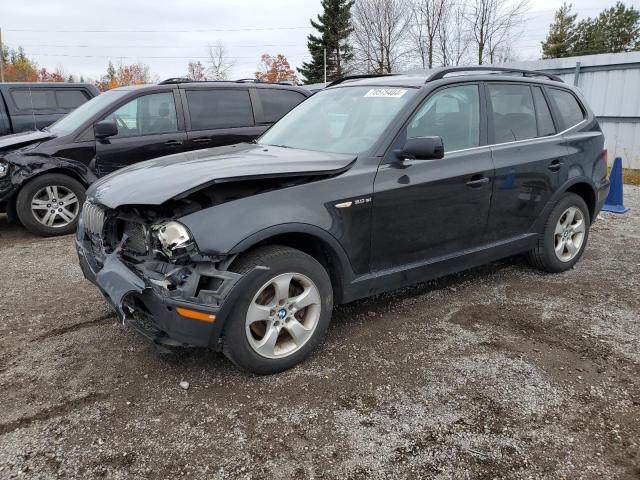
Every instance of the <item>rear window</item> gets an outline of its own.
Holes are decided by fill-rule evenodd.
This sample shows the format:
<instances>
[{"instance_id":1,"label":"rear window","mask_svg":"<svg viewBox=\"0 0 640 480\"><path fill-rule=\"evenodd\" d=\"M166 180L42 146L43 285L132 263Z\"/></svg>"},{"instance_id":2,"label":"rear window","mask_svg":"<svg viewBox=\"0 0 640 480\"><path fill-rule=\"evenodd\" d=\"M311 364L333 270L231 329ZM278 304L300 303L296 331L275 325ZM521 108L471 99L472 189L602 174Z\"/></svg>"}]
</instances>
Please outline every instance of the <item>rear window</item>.
<instances>
[{"instance_id":1,"label":"rear window","mask_svg":"<svg viewBox=\"0 0 640 480\"><path fill-rule=\"evenodd\" d=\"M295 91L272 89L260 88L256 89L262 105L265 122L271 123L275 122L304 100L305 96Z\"/></svg>"},{"instance_id":2,"label":"rear window","mask_svg":"<svg viewBox=\"0 0 640 480\"><path fill-rule=\"evenodd\" d=\"M565 129L569 128L583 121L585 117L584 111L573 94L565 90L550 88L549 90L551 97L555 103L563 121Z\"/></svg>"},{"instance_id":3,"label":"rear window","mask_svg":"<svg viewBox=\"0 0 640 480\"><path fill-rule=\"evenodd\" d=\"M66 109L74 109L88 101L88 98L84 92L85 91L79 90L66 89L64 90L57 90L56 95L57 103L58 107Z\"/></svg>"},{"instance_id":4,"label":"rear window","mask_svg":"<svg viewBox=\"0 0 640 480\"><path fill-rule=\"evenodd\" d=\"M229 90L221 89L213 90L187 90L186 94L192 130L204 130L250 126L254 125L254 118L248 90L240 89Z\"/></svg>"},{"instance_id":5,"label":"rear window","mask_svg":"<svg viewBox=\"0 0 640 480\"><path fill-rule=\"evenodd\" d=\"M15 89L11 91L11 96L17 108L21 110L38 110L53 109L57 108L55 94L54 90L36 89L31 90L27 89Z\"/></svg>"},{"instance_id":6,"label":"rear window","mask_svg":"<svg viewBox=\"0 0 640 480\"><path fill-rule=\"evenodd\" d=\"M70 111L87 102L89 99L83 90L63 89L21 88L11 90L11 96L17 109L30 111L32 110L61 110Z\"/></svg>"}]
</instances>

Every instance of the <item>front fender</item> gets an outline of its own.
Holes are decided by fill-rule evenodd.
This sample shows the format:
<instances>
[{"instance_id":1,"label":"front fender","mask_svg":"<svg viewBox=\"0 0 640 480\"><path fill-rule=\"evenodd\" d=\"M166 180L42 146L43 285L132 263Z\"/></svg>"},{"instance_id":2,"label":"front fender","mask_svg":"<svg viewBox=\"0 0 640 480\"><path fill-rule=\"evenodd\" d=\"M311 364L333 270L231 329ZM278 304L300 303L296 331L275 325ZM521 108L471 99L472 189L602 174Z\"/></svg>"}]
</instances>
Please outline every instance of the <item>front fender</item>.
<instances>
[{"instance_id":1,"label":"front fender","mask_svg":"<svg viewBox=\"0 0 640 480\"><path fill-rule=\"evenodd\" d=\"M56 172L62 173L67 172L87 186L94 182L97 178L88 166L78 161L59 157L38 154L36 155L21 155L17 158L11 158L14 156L9 155L5 157L10 166L11 171L10 176L13 187L17 190L25 183L36 176L47 173Z\"/></svg>"}]
</instances>

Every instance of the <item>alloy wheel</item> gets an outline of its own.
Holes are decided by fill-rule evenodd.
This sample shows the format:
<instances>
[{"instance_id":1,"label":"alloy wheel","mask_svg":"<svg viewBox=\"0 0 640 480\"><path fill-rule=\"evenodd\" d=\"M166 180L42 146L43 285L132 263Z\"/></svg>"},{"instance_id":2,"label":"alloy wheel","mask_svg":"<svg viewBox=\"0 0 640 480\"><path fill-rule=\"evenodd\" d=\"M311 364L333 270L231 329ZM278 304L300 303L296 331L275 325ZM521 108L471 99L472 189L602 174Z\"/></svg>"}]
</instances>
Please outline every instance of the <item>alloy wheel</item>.
<instances>
[{"instance_id":1,"label":"alloy wheel","mask_svg":"<svg viewBox=\"0 0 640 480\"><path fill-rule=\"evenodd\" d=\"M253 350L263 357L275 359L289 356L306 344L316 330L321 312L321 300L319 290L312 280L306 276L298 273L285 273L277 276L265 283L254 297L250 304L246 315L245 330L248 341Z\"/></svg>"},{"instance_id":2,"label":"alloy wheel","mask_svg":"<svg viewBox=\"0 0 640 480\"><path fill-rule=\"evenodd\" d=\"M579 208L573 206L566 209L560 217L556 226L554 234L555 244L555 252L558 259L563 262L569 262L578 254L582 246L585 236L586 228L584 214Z\"/></svg>"},{"instance_id":3,"label":"alloy wheel","mask_svg":"<svg viewBox=\"0 0 640 480\"><path fill-rule=\"evenodd\" d=\"M80 205L77 197L73 191L66 187L59 185L49 185L38 190L31 200L31 211L35 219L40 223L51 228L61 228L66 226L73 222L79 213Z\"/></svg>"}]
</instances>

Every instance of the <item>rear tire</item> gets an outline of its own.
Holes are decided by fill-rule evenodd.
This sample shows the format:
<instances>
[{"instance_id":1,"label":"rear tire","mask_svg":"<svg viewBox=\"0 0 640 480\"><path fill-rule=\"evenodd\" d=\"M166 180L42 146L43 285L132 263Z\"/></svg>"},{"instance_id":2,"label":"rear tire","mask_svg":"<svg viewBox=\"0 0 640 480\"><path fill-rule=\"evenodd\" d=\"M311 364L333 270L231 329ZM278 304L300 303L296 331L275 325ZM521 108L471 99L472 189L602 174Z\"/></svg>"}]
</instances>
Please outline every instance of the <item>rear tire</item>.
<instances>
[{"instance_id":1,"label":"rear tire","mask_svg":"<svg viewBox=\"0 0 640 480\"><path fill-rule=\"evenodd\" d=\"M44 236L53 236L69 234L75 232L82 205L85 199L85 188L80 182L66 175L54 173L41 175L35 178L22 187L16 199L16 210L18 217L27 230L37 235Z\"/></svg>"},{"instance_id":2,"label":"rear tire","mask_svg":"<svg viewBox=\"0 0 640 480\"><path fill-rule=\"evenodd\" d=\"M545 224L544 232L538 241L538 245L528 253L528 260L535 268L552 273L557 273L571 269L581 257L587 244L590 226L590 217L589 210L584 200L578 195L571 193L565 193L551 211Z\"/></svg>"},{"instance_id":3,"label":"rear tire","mask_svg":"<svg viewBox=\"0 0 640 480\"><path fill-rule=\"evenodd\" d=\"M282 246L265 246L248 253L236 260L230 269L238 273L248 273L256 267L268 267L252 277L250 281L243 284L243 291L237 300L226 323L223 339L223 353L238 367L253 374L265 375L281 372L294 366L307 358L322 340L330 322L333 304L333 293L329 276L323 266L312 257L298 250Z\"/></svg>"}]
</instances>

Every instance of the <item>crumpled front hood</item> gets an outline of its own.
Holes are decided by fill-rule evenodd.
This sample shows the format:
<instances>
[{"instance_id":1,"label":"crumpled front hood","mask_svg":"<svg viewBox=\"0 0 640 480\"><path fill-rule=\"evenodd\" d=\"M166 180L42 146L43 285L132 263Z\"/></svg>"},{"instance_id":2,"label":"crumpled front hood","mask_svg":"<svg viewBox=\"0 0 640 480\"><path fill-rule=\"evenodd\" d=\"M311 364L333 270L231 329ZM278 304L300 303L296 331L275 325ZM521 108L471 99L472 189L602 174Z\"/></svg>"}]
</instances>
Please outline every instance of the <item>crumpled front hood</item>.
<instances>
[{"instance_id":1,"label":"crumpled front hood","mask_svg":"<svg viewBox=\"0 0 640 480\"><path fill-rule=\"evenodd\" d=\"M138 163L113 173L94 183L87 192L87 199L112 209L124 205L159 205L173 198L179 197L209 185L231 179L256 178L264 178L329 173L347 168L355 159L355 155L327 153L253 144L241 144L176 154Z\"/></svg>"},{"instance_id":2,"label":"crumpled front hood","mask_svg":"<svg viewBox=\"0 0 640 480\"><path fill-rule=\"evenodd\" d=\"M0 137L0 151L22 147L36 142L40 142L47 139L55 137L52 133L43 131L28 131L4 136Z\"/></svg>"}]
</instances>

